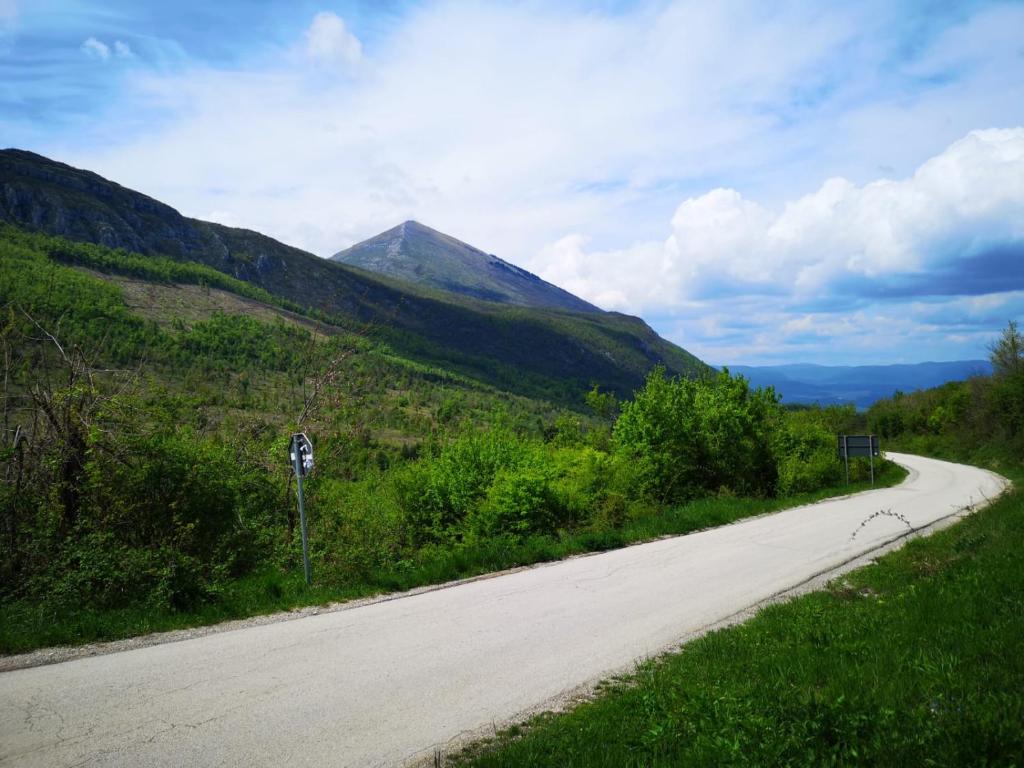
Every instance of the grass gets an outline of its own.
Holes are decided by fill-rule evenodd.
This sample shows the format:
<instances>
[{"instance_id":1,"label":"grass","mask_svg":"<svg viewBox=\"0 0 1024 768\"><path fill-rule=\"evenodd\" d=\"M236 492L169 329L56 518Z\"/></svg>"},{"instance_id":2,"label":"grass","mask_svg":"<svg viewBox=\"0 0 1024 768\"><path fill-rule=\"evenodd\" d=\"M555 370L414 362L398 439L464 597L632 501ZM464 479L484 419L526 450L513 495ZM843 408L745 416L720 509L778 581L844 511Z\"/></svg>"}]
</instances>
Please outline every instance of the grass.
<instances>
[{"instance_id":1,"label":"grass","mask_svg":"<svg viewBox=\"0 0 1024 768\"><path fill-rule=\"evenodd\" d=\"M919 539L830 585L829 589L767 608L745 624L711 633L664 657L642 664L633 676L608 683L592 700L565 714L543 716L455 756L450 764L478 768L504 766L870 765L1022 765L1024 756L1024 571L1019 557L1024 545L1024 471L1009 471L1018 487L981 512L927 539Z\"/></svg>"},{"instance_id":2,"label":"grass","mask_svg":"<svg viewBox=\"0 0 1024 768\"><path fill-rule=\"evenodd\" d=\"M59 645L74 645L127 638L149 633L215 624L224 621L337 602L450 581L514 567L561 559L572 555L607 550L668 535L678 535L869 488L866 481L779 499L757 499L718 497L698 500L657 515L645 516L609 530L567 533L558 537L534 536L523 539L490 539L476 544L422 550L415 560L404 560L377 572L361 583L304 585L300 565L291 572L265 571L232 581L217 595L217 599L191 611L180 612L143 606L109 610L22 601L0 605L0 653L10 654ZM889 462L876 478L876 487L895 485L907 475L903 469Z\"/></svg>"}]
</instances>

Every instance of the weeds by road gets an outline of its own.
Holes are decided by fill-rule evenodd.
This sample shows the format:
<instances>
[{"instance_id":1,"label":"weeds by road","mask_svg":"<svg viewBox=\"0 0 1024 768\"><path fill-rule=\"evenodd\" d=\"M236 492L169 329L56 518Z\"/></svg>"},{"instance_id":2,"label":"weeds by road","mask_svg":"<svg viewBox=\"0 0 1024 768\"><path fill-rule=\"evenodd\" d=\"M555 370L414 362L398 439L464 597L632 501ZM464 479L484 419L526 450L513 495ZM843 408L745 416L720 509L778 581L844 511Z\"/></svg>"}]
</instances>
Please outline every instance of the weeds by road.
<instances>
[{"instance_id":1,"label":"weeds by road","mask_svg":"<svg viewBox=\"0 0 1024 768\"><path fill-rule=\"evenodd\" d=\"M80 609L71 615L50 604L17 603L0 606L0 653L17 653L59 645L76 645L199 626L304 607L340 602L392 591L400 591L525 565L556 560L576 554L612 549L668 535L679 535L838 495L866 490L871 486L864 482L776 499L754 499L723 496L702 499L628 522L621 528L556 536L531 536L521 540L488 539L471 545L425 551L420 558L377 573L364 583L341 587L326 585L306 587L300 571L287 576L278 570L261 572L230 582L214 601L189 611L158 610L148 606L103 610ZM907 475L903 469L889 462L876 479L876 487L896 485Z\"/></svg>"}]
</instances>

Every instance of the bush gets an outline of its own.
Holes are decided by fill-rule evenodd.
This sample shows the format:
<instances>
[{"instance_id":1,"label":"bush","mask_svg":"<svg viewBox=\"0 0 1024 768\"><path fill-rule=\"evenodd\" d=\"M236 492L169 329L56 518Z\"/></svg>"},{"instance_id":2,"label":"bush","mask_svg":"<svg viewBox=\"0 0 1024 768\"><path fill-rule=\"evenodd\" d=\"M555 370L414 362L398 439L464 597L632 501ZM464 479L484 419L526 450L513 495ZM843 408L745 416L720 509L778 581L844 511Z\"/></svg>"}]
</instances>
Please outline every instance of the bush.
<instances>
[{"instance_id":1,"label":"bush","mask_svg":"<svg viewBox=\"0 0 1024 768\"><path fill-rule=\"evenodd\" d=\"M532 533L548 534L555 530L559 518L557 501L552 490L553 470L542 462L535 459L499 470L487 491L486 497L467 521L467 528L474 534L486 536L509 534L520 536Z\"/></svg>"},{"instance_id":2,"label":"bush","mask_svg":"<svg viewBox=\"0 0 1024 768\"><path fill-rule=\"evenodd\" d=\"M407 524L417 532L415 538L421 543L427 541L451 541L460 539L464 533L463 524L484 499L500 470L516 468L527 456L526 444L506 429L499 427L482 432L475 432L461 436L437 450L436 454L397 471L395 481L396 495Z\"/></svg>"},{"instance_id":3,"label":"bush","mask_svg":"<svg viewBox=\"0 0 1024 768\"><path fill-rule=\"evenodd\" d=\"M842 466L837 457L835 432L826 426L821 411L802 411L787 414L787 418L778 430L774 448L778 464L778 491L780 495L808 492L841 482Z\"/></svg>"},{"instance_id":4,"label":"bush","mask_svg":"<svg viewBox=\"0 0 1024 768\"><path fill-rule=\"evenodd\" d=\"M309 484L310 492L307 496L310 522L311 555L319 580L343 583L371 583L374 573L392 566L401 559L407 550L417 548L423 542L415 535L420 530L404 521L393 483L384 475L375 475L356 482L346 482L325 478L313 478ZM301 552L297 536L293 544L293 560L297 563Z\"/></svg>"},{"instance_id":5,"label":"bush","mask_svg":"<svg viewBox=\"0 0 1024 768\"><path fill-rule=\"evenodd\" d=\"M21 583L22 596L43 595L67 605L115 608L140 603L179 611L215 597L220 585L270 558L274 525L279 532L282 516L274 515L280 498L263 468L237 455L236 449L184 429L146 434L121 431L116 447L100 442L100 432L92 434L81 495L81 509L73 529L62 533L57 527L58 514L41 515L35 533L44 548L34 556Z\"/></svg>"},{"instance_id":6,"label":"bush","mask_svg":"<svg viewBox=\"0 0 1024 768\"><path fill-rule=\"evenodd\" d=\"M614 462L610 455L591 448L581 448L577 450L560 450L551 457L555 470L551 479L551 490L558 508L564 511L564 524L582 523L588 521L603 503L610 492L615 473Z\"/></svg>"},{"instance_id":7,"label":"bush","mask_svg":"<svg viewBox=\"0 0 1024 768\"><path fill-rule=\"evenodd\" d=\"M637 463L641 471L637 492L667 503L680 502L726 488L737 493L765 496L775 492L777 473L771 448L772 433L783 414L773 389L751 391L744 377L733 377L726 371L705 379L666 378L663 369L658 368L648 376L644 389L637 393L634 401L625 403L613 432L614 449L623 460Z\"/></svg>"}]
</instances>

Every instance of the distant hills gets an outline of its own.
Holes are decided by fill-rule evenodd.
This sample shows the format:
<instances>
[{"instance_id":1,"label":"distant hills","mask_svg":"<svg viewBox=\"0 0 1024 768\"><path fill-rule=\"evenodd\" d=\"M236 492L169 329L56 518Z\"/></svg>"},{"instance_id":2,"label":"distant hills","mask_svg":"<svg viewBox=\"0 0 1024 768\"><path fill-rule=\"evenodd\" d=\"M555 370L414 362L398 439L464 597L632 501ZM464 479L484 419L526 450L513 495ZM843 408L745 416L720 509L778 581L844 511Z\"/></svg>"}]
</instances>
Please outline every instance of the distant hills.
<instances>
[{"instance_id":1,"label":"distant hills","mask_svg":"<svg viewBox=\"0 0 1024 768\"><path fill-rule=\"evenodd\" d=\"M774 386L786 403L854 404L859 408L866 408L878 400L890 396L896 391L908 392L938 386L950 381L963 380L976 375L987 375L991 373L991 364L984 360L862 366L828 366L809 364L801 364L770 366L727 366L731 372L742 374L755 386Z\"/></svg>"},{"instance_id":2,"label":"distant hills","mask_svg":"<svg viewBox=\"0 0 1024 768\"><path fill-rule=\"evenodd\" d=\"M519 267L415 221L410 220L335 254L332 260L392 277L479 299L522 306L551 308L583 312L602 312L597 307Z\"/></svg>"},{"instance_id":3,"label":"distant hills","mask_svg":"<svg viewBox=\"0 0 1024 768\"><path fill-rule=\"evenodd\" d=\"M101 177L25 150L0 150L0 219L27 229L147 255L163 255L182 262L198 262L263 289L312 315L371 334L408 358L458 372L509 391L578 403L582 392L595 384L628 397L654 365L663 364L671 373L696 374L709 369L696 357L661 337L639 318L600 310L520 269L421 225L406 224L396 250L413 275L376 274L294 248L259 233L186 217L166 204ZM440 265L431 272L422 263L429 256ZM417 259L423 269L418 279L414 275Z\"/></svg>"}]
</instances>

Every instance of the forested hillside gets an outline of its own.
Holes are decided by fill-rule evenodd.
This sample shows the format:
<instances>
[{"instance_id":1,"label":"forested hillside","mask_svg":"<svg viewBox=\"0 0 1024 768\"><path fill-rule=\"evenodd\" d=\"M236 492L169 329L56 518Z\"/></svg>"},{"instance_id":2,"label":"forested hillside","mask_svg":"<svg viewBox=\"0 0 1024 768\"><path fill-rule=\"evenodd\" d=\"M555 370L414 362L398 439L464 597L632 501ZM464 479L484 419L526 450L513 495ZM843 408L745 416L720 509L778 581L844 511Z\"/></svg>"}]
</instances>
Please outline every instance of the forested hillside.
<instances>
[{"instance_id":1,"label":"forested hillside","mask_svg":"<svg viewBox=\"0 0 1024 768\"><path fill-rule=\"evenodd\" d=\"M869 426L890 444L907 450L985 464L997 470L1015 456L1017 470L1024 466L1024 340L1016 323L1011 320L1000 337L992 344L990 360L993 373L989 376L977 376L931 389L907 394L901 393L877 403L866 412Z\"/></svg>"}]
</instances>

